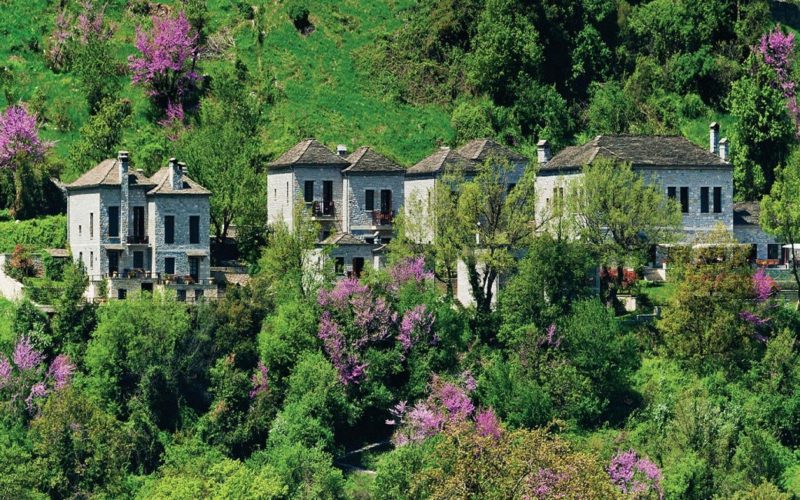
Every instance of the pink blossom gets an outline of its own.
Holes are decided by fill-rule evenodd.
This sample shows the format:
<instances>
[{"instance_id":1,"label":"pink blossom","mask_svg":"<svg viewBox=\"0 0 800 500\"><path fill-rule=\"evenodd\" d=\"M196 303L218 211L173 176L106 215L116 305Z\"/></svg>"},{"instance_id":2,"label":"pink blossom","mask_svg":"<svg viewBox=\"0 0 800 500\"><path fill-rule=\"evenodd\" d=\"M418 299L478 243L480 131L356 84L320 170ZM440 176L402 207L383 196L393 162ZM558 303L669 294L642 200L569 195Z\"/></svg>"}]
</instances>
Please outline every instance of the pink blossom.
<instances>
[{"instance_id":1,"label":"pink blossom","mask_svg":"<svg viewBox=\"0 0 800 500\"><path fill-rule=\"evenodd\" d=\"M33 385L28 396L25 401L29 411L33 412L34 408L34 399L45 397L47 393L47 388L43 382L40 382Z\"/></svg>"},{"instance_id":2,"label":"pink blossom","mask_svg":"<svg viewBox=\"0 0 800 500\"><path fill-rule=\"evenodd\" d=\"M44 355L33 347L28 337L24 336L17 341L13 355L13 361L19 370L24 371L35 368L44 360Z\"/></svg>"},{"instance_id":3,"label":"pink blossom","mask_svg":"<svg viewBox=\"0 0 800 500\"><path fill-rule=\"evenodd\" d=\"M476 430L480 436L487 437L491 437L496 440L500 438L502 431L499 421L494 411L490 408L478 412L475 418L475 422Z\"/></svg>"},{"instance_id":4,"label":"pink blossom","mask_svg":"<svg viewBox=\"0 0 800 500\"><path fill-rule=\"evenodd\" d=\"M529 477L526 482L528 488L536 498L545 498L552 494L559 484L567 478L566 474L557 472L549 468L540 468L537 473Z\"/></svg>"},{"instance_id":5,"label":"pink blossom","mask_svg":"<svg viewBox=\"0 0 800 500\"><path fill-rule=\"evenodd\" d=\"M82 11L77 20L77 31L80 36L81 44L87 44L90 38L95 38L101 40L108 40L111 36L111 30L105 29L105 5L99 8L95 9L94 5L92 1L87 0L82 3Z\"/></svg>"},{"instance_id":6,"label":"pink blossom","mask_svg":"<svg viewBox=\"0 0 800 500\"><path fill-rule=\"evenodd\" d=\"M389 285L389 289L394 292L398 290L406 284L412 282L416 284L421 284L434 278L432 273L425 270L425 262L423 256L418 256L405 259L397 263L388 270L392 280Z\"/></svg>"},{"instance_id":7,"label":"pink blossom","mask_svg":"<svg viewBox=\"0 0 800 500\"><path fill-rule=\"evenodd\" d=\"M266 393L269 389L268 384L268 369L259 359L257 370L253 375L251 379L252 389L249 394L251 399L260 394Z\"/></svg>"},{"instance_id":8,"label":"pink blossom","mask_svg":"<svg viewBox=\"0 0 800 500\"><path fill-rule=\"evenodd\" d=\"M612 458L608 468L608 473L613 483L618 486L624 494L644 495L652 491L657 493L659 498L663 498L663 491L661 485L662 474L659 468L647 458L641 457L633 450L619 453Z\"/></svg>"},{"instance_id":9,"label":"pink blossom","mask_svg":"<svg viewBox=\"0 0 800 500\"><path fill-rule=\"evenodd\" d=\"M462 380L465 388L469 393L474 392L477 388L477 382L472 374L471 370L465 370L461 375Z\"/></svg>"},{"instance_id":10,"label":"pink blossom","mask_svg":"<svg viewBox=\"0 0 800 500\"><path fill-rule=\"evenodd\" d=\"M338 309L344 309L349 305L351 297L363 294L369 292L369 287L360 283L357 278L347 278L337 282L333 289L329 291L323 289L319 290L317 302L321 307L332 307Z\"/></svg>"},{"instance_id":11,"label":"pink blossom","mask_svg":"<svg viewBox=\"0 0 800 500\"><path fill-rule=\"evenodd\" d=\"M0 356L0 389L1 389L10 383L12 375L12 368L11 364L8 359L4 356Z\"/></svg>"},{"instance_id":12,"label":"pink blossom","mask_svg":"<svg viewBox=\"0 0 800 500\"><path fill-rule=\"evenodd\" d=\"M434 321L434 317L432 313L428 313L425 304L420 304L405 312L401 321L399 329L398 340L403 348L406 352L413 347L415 340L420 337L429 335ZM417 332L416 338L413 334Z\"/></svg>"},{"instance_id":13,"label":"pink blossom","mask_svg":"<svg viewBox=\"0 0 800 500\"><path fill-rule=\"evenodd\" d=\"M69 356L62 354L56 357L51 363L47 373L48 377L52 378L55 388L58 389L62 388L68 384L74 371L75 367L70 361Z\"/></svg>"},{"instance_id":14,"label":"pink blossom","mask_svg":"<svg viewBox=\"0 0 800 500\"><path fill-rule=\"evenodd\" d=\"M759 268L752 278L753 286L756 299L760 302L764 302L771 298L777 288L774 281L764 270L764 269Z\"/></svg>"},{"instance_id":15,"label":"pink blossom","mask_svg":"<svg viewBox=\"0 0 800 500\"><path fill-rule=\"evenodd\" d=\"M755 314L749 311L743 311L739 313L739 317L743 320L755 326L763 326L769 322L769 318L762 318Z\"/></svg>"},{"instance_id":16,"label":"pink blossom","mask_svg":"<svg viewBox=\"0 0 800 500\"><path fill-rule=\"evenodd\" d=\"M135 46L140 51L141 57L129 56L129 66L132 72L132 83L149 86L150 95L159 99L178 101L191 84L199 78L190 67L198 54L198 35L193 32L184 12L181 11L176 18L152 18L153 30L149 33L137 27Z\"/></svg>"},{"instance_id":17,"label":"pink blossom","mask_svg":"<svg viewBox=\"0 0 800 500\"><path fill-rule=\"evenodd\" d=\"M36 122L37 118L35 114L29 114L26 108L20 105L14 105L8 107L0 116L0 168L17 168L16 163L22 155L34 161L41 161L52 144L41 140Z\"/></svg>"},{"instance_id":18,"label":"pink blossom","mask_svg":"<svg viewBox=\"0 0 800 500\"><path fill-rule=\"evenodd\" d=\"M792 65L794 58L794 41L795 37L793 33L784 34L779 24L775 29L762 37L756 50L762 57L765 63L775 71L777 78L775 87L781 90L786 100L787 109L797 122L800 118L800 106L798 106L795 83L792 77ZM797 133L800 134L800 128Z\"/></svg>"}]
</instances>

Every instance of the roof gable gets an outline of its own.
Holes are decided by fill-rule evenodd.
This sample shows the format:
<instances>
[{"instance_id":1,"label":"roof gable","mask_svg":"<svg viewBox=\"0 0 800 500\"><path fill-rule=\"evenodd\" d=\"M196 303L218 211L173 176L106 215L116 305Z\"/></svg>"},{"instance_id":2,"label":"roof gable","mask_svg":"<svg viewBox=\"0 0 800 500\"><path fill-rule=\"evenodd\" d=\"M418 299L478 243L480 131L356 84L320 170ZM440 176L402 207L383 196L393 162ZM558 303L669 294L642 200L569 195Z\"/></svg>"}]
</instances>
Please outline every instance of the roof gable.
<instances>
[{"instance_id":1,"label":"roof gable","mask_svg":"<svg viewBox=\"0 0 800 500\"><path fill-rule=\"evenodd\" d=\"M542 171L579 169L584 165L592 163L597 157L610 159L622 162L628 162L635 167L730 167L729 163L724 161L718 156L697 146L681 136L639 136L623 135L617 136L605 135L596 137L584 145L568 147L561 151L539 169Z\"/></svg>"},{"instance_id":2,"label":"roof gable","mask_svg":"<svg viewBox=\"0 0 800 500\"><path fill-rule=\"evenodd\" d=\"M407 174L429 174L438 173L448 169L458 169L466 171L471 171L475 170L477 163L462 156L448 147L442 147L437 151L422 160L407 170Z\"/></svg>"},{"instance_id":3,"label":"roof gable","mask_svg":"<svg viewBox=\"0 0 800 500\"><path fill-rule=\"evenodd\" d=\"M165 195L169 194L178 195L211 195L210 191L205 188L184 174L181 174L181 181L183 188L179 190L173 190L172 185L169 179L170 166L162 168L151 177L151 183L156 186L146 193L149 195Z\"/></svg>"},{"instance_id":4,"label":"roof gable","mask_svg":"<svg viewBox=\"0 0 800 500\"><path fill-rule=\"evenodd\" d=\"M269 166L276 167L282 167L298 165L315 165L343 167L350 164L343 158L331 151L315 139L307 139L300 142L284 153L278 158L269 164Z\"/></svg>"},{"instance_id":5,"label":"roof gable","mask_svg":"<svg viewBox=\"0 0 800 500\"><path fill-rule=\"evenodd\" d=\"M120 186L119 163L119 159L106 159L82 175L76 180L64 187L67 189L74 189L101 186ZM154 185L144 174L134 169L129 169L129 184L134 185L141 185L145 186Z\"/></svg>"},{"instance_id":6,"label":"roof gable","mask_svg":"<svg viewBox=\"0 0 800 500\"><path fill-rule=\"evenodd\" d=\"M490 139L477 139L469 142L460 147L457 151L460 155L470 160L482 162L489 158L495 157L504 158L512 162L526 161L526 158L513 150Z\"/></svg>"},{"instance_id":7,"label":"roof gable","mask_svg":"<svg viewBox=\"0 0 800 500\"><path fill-rule=\"evenodd\" d=\"M376 152L370 147L361 147L348 156L347 160L351 165L342 172L352 173L365 172L405 172L404 168L392 160Z\"/></svg>"}]
</instances>

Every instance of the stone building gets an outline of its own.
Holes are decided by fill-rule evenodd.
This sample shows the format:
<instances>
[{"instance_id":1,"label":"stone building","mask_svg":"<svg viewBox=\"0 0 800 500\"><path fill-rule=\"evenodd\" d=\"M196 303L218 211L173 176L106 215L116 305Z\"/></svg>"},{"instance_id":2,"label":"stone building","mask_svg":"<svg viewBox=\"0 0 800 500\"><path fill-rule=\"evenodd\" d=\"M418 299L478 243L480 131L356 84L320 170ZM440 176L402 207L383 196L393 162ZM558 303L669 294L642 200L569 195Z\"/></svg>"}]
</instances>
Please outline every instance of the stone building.
<instances>
[{"instance_id":1,"label":"stone building","mask_svg":"<svg viewBox=\"0 0 800 500\"><path fill-rule=\"evenodd\" d=\"M566 195L570 183L582 176L581 168L599 158L629 163L634 171L642 175L648 183L655 185L666 195L678 201L681 207L684 237L688 242L694 235L710 231L720 224L735 235L740 242L754 245L754 258L767 258L768 244L775 244L770 238L762 233L752 218L736 215L745 205L735 205L733 199L733 167L729 160L729 147L727 139L720 139L719 125L713 122L709 128L709 148L704 149L679 136L619 136L601 135L580 146L567 147L552 158L546 141L541 141L538 146L539 171L536 182L538 213L550 214L555 203ZM754 210L752 204L747 204L747 209Z\"/></svg>"},{"instance_id":2,"label":"stone building","mask_svg":"<svg viewBox=\"0 0 800 500\"><path fill-rule=\"evenodd\" d=\"M307 139L297 144L268 166L268 223L282 222L292 229L295 208L299 202L309 211L312 220L320 224L319 246L330 248L325 254L331 260L338 275L358 275L367 265L379 267L383 248L391 239L394 218L404 202L404 168L369 147L362 147L349 155L345 146L339 144L336 154L314 139Z\"/></svg>"},{"instance_id":3,"label":"stone building","mask_svg":"<svg viewBox=\"0 0 800 500\"><path fill-rule=\"evenodd\" d=\"M773 237L767 234L761 229L759 220L760 214L760 204L756 202L740 202L733 205L733 231L736 238L739 242L751 244L751 260L763 265L779 265L790 261L789 249L784 249L782 244Z\"/></svg>"},{"instance_id":4,"label":"stone building","mask_svg":"<svg viewBox=\"0 0 800 500\"><path fill-rule=\"evenodd\" d=\"M67 186L68 240L73 258L82 261L90 280L86 298L95 299L106 293L109 298L124 298L131 292L166 290L173 291L179 300L194 300L203 297L216 298L217 287L210 278L209 200L210 192L188 177L185 166L171 159L168 166L161 169L149 178L139 170L130 168L128 152L121 151L116 159L106 159Z\"/></svg>"}]
</instances>

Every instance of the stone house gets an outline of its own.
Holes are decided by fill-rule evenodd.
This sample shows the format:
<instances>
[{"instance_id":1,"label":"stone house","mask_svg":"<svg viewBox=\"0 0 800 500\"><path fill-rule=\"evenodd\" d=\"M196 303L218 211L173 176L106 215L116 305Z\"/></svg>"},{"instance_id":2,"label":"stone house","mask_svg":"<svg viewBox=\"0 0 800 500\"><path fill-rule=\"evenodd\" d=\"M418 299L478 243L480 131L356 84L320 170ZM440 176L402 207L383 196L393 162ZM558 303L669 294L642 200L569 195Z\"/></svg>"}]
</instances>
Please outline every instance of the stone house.
<instances>
[{"instance_id":1,"label":"stone house","mask_svg":"<svg viewBox=\"0 0 800 500\"><path fill-rule=\"evenodd\" d=\"M73 258L82 262L89 277L88 299L100 298L104 287L109 298L124 298L131 292L169 290L180 300L194 300L202 297L215 298L217 287L210 278L209 200L210 192L188 177L186 167L174 159L148 179L140 170L130 168L128 152L121 151L116 159L106 159L65 187L67 192L68 240Z\"/></svg>"},{"instance_id":2,"label":"stone house","mask_svg":"<svg viewBox=\"0 0 800 500\"><path fill-rule=\"evenodd\" d=\"M394 218L404 202L404 168L369 147L361 147L348 156L346 146L338 145L336 154L314 139L307 139L296 145L268 165L268 223L282 222L292 229L295 204L302 203L309 212L312 220L320 224L319 246L331 248L324 254L332 261L338 275L358 275L367 265L380 267L383 246L391 240Z\"/></svg>"},{"instance_id":3,"label":"stone house","mask_svg":"<svg viewBox=\"0 0 800 500\"><path fill-rule=\"evenodd\" d=\"M567 147L552 158L546 141L541 141L538 146L539 171L536 181L538 213L550 215L556 203L568 194L568 185L582 176L581 168L599 158L630 163L633 170L643 176L646 182L658 186L665 195L678 201L681 207L684 238L688 241L696 234L710 231L720 224L738 238L740 242L753 244L759 258L766 257L768 237L752 224L736 223L736 209L733 200L733 165L728 161L729 147L727 139L719 139L719 125L713 122L709 128L709 148L704 149L679 136L622 136L601 135L580 146Z\"/></svg>"},{"instance_id":4,"label":"stone house","mask_svg":"<svg viewBox=\"0 0 800 500\"><path fill-rule=\"evenodd\" d=\"M756 202L740 202L733 205L733 231L736 238L739 242L751 244L751 260L764 265L778 265L790 262L789 249L784 249L780 241L767 234L761 229L759 220L760 214L760 204Z\"/></svg>"},{"instance_id":5,"label":"stone house","mask_svg":"<svg viewBox=\"0 0 800 500\"><path fill-rule=\"evenodd\" d=\"M433 224L431 220L431 211L434 201L436 183L440 181L447 173L459 172L467 182L473 178L482 164L488 160L507 161L514 167L510 180L514 184L519 180L528 164L527 158L504 146L490 139L476 139L455 150L445 146L406 170L405 189L407 201L405 211L406 215L417 220L419 226L423 228L419 235L414 236L419 242L433 243Z\"/></svg>"}]
</instances>

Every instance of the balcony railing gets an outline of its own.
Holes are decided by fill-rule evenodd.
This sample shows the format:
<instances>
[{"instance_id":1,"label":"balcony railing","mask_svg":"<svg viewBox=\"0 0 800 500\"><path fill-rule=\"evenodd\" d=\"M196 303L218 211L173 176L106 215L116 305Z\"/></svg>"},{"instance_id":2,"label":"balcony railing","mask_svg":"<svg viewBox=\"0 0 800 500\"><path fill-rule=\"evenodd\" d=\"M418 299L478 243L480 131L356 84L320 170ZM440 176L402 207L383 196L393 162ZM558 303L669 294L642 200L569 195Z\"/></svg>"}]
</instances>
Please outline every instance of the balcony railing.
<instances>
[{"instance_id":1,"label":"balcony railing","mask_svg":"<svg viewBox=\"0 0 800 500\"><path fill-rule=\"evenodd\" d=\"M127 238L127 243L130 244L147 244L149 243L149 239L147 235L137 235L133 234L135 235L129 235Z\"/></svg>"},{"instance_id":2,"label":"balcony railing","mask_svg":"<svg viewBox=\"0 0 800 500\"><path fill-rule=\"evenodd\" d=\"M312 215L314 217L331 217L335 216L335 203L332 201L315 201L310 204Z\"/></svg>"},{"instance_id":3,"label":"balcony railing","mask_svg":"<svg viewBox=\"0 0 800 500\"><path fill-rule=\"evenodd\" d=\"M394 211L390 210L386 211L376 211L378 210L372 212L372 219L374 225L390 225L393 223L393 219L395 215Z\"/></svg>"},{"instance_id":4,"label":"balcony railing","mask_svg":"<svg viewBox=\"0 0 800 500\"><path fill-rule=\"evenodd\" d=\"M121 272L112 271L102 276L118 280L127 279L132 279L153 280L155 284L176 285L215 285L214 278L201 279L190 275L180 275L159 273L155 273L139 269L126 269Z\"/></svg>"}]
</instances>

